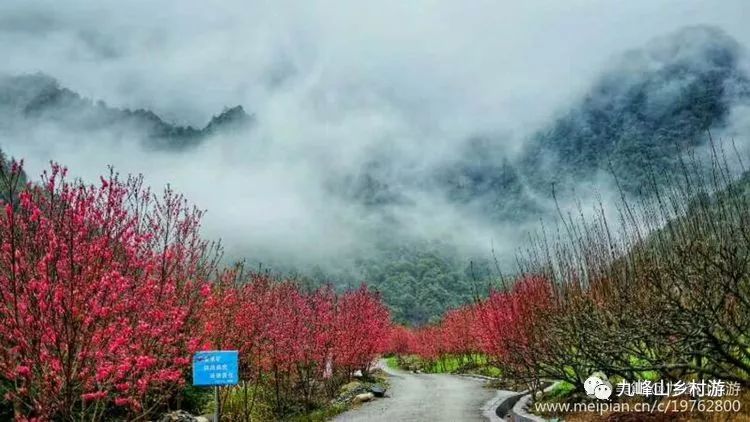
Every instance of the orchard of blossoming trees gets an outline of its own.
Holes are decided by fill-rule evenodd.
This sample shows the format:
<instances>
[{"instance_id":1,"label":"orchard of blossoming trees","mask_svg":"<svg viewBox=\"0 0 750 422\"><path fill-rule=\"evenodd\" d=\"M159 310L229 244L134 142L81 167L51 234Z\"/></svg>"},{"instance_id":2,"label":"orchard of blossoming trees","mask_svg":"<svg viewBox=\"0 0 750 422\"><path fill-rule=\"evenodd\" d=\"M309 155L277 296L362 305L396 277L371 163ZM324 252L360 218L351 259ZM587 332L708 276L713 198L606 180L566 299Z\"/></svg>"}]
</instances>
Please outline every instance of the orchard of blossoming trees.
<instances>
[{"instance_id":1,"label":"orchard of blossoming trees","mask_svg":"<svg viewBox=\"0 0 750 422\"><path fill-rule=\"evenodd\" d=\"M196 350L237 349L241 357L241 405L234 410L242 421L259 414L277 419L327 403L357 369L366 372L382 352L421 356L425 361L440 362L450 357L471 365L490 363L507 378L537 389L543 379L563 380L579 387L594 370L630 381L653 376L669 381L711 377L750 386L750 317L750 175L733 182L722 162L715 161L713 181L705 181L700 171L688 172L657 193L655 205L622 206L618 231L601 210L592 218L566 219L556 238L540 240L518 259L520 277L508 287L444 315L441 323L414 329L391 327L388 313L378 296L364 288L339 294L326 287L307 291L291 281L277 281L264 274L245 273L241 267L219 269L219 249L199 236L201 212L188 206L184 198L168 189L156 196L136 176L122 180L112 171L95 186L68 180L64 169L54 164L37 184L25 183L19 164L0 165L0 394L0 416L24 420L62 420L149 419L190 399L190 357Z\"/></svg>"},{"instance_id":2,"label":"orchard of blossoming trees","mask_svg":"<svg viewBox=\"0 0 750 422\"><path fill-rule=\"evenodd\" d=\"M324 397L329 397L358 370L366 373L386 346L390 329L389 315L379 298L364 287L337 296L330 288L323 288L310 292L304 292L290 282L275 283L265 275L253 274L245 278L237 271L228 271L206 296L202 339L206 342L203 349L238 349L241 357L241 378L246 381L245 388L263 386L270 390L269 398L276 416L287 414L289 405L300 404L312 409L322 390ZM254 402L243 403L242 413L253 414Z\"/></svg>"},{"instance_id":3,"label":"orchard of blossoming trees","mask_svg":"<svg viewBox=\"0 0 750 422\"><path fill-rule=\"evenodd\" d=\"M519 256L519 274L525 274L505 289L447 314L439 324L412 330L400 327L392 332L389 349L401 355L417 355L428 362L467 361L478 356L499 369L504 377L537 389L544 379L563 380L583 390L583 382L593 371L603 371L608 376L631 381L647 378L676 381L705 378L714 378L750 386L750 265L750 172L737 180L732 177L725 158L716 154L712 161L713 177L707 179L701 163L686 163L684 173L652 187L654 199L634 205L624 202L619 206L619 223L610 222L601 206L592 217L565 217L555 237L542 237Z\"/></svg>"},{"instance_id":4,"label":"orchard of blossoming trees","mask_svg":"<svg viewBox=\"0 0 750 422\"><path fill-rule=\"evenodd\" d=\"M446 357L458 358L464 364L474 366L483 360L503 370L506 376L518 376L538 358L537 351L543 344L544 333L539 325L541 317L548 314L552 306L551 284L543 277L529 277L520 280L508 291L496 291L477 303L447 312L440 323L412 330L404 327L397 327L392 330L388 350L399 355L416 355L435 365L439 366Z\"/></svg>"},{"instance_id":5,"label":"orchard of blossoming trees","mask_svg":"<svg viewBox=\"0 0 750 422\"><path fill-rule=\"evenodd\" d=\"M199 237L201 212L188 206L184 198L167 189L159 197L143 187L141 178L120 179L113 171L94 186L67 179L65 169L54 164L38 184L22 184L20 164L0 165L0 184L4 189L0 223L0 401L7 414L19 420L61 420L146 419L178 404L189 379L191 353L207 349L239 349L244 386L271 392L276 415L285 412L290 402L301 402L310 407L318 397L332 392L357 369L366 370L386 345L390 317L378 297L364 288L339 295L326 288L308 292L289 282L276 282L265 275L245 274L239 269L219 270L217 248Z\"/></svg>"}]
</instances>

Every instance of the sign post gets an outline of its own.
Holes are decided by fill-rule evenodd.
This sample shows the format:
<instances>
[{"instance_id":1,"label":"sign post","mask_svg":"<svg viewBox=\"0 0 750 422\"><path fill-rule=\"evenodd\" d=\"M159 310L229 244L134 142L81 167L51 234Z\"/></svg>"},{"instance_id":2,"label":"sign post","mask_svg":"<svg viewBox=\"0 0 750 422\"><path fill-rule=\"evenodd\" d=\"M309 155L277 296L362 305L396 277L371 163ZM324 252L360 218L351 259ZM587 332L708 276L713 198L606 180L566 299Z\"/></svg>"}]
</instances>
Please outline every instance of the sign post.
<instances>
[{"instance_id":1,"label":"sign post","mask_svg":"<svg viewBox=\"0 0 750 422\"><path fill-rule=\"evenodd\" d=\"M235 350L231 351L206 351L196 352L193 358L193 386L209 386L214 388L215 404L214 422L220 422L221 407L219 388L226 385L237 385L239 380L239 372L238 351Z\"/></svg>"},{"instance_id":2,"label":"sign post","mask_svg":"<svg viewBox=\"0 0 750 422\"><path fill-rule=\"evenodd\" d=\"M214 422L220 422L221 413L222 409L221 408L220 393L219 386L215 386L214 388L213 386L214 392L215 405Z\"/></svg>"}]
</instances>

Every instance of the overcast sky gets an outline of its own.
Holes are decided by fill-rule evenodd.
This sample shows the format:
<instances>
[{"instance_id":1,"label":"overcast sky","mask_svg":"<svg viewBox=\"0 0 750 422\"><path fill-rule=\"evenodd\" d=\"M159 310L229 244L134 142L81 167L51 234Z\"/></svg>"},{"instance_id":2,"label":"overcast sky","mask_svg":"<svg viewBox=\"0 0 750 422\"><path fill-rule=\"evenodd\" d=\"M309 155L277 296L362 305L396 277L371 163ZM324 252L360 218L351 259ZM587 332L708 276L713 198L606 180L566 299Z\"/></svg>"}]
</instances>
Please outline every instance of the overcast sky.
<instances>
[{"instance_id":1,"label":"overcast sky","mask_svg":"<svg viewBox=\"0 0 750 422\"><path fill-rule=\"evenodd\" d=\"M245 1L77 0L57 1L3 0L0 4L0 74L45 72L80 94L119 107L148 108L170 121L201 126L225 107L242 104L259 122L248 136L216 140L187 155L172 156L143 152L137 146L81 142L80 134L38 133L23 139L7 136L0 138L0 148L25 157L31 173L38 173L51 157L69 166L73 173L91 179L112 164L125 172L143 172L152 185L171 183L209 213L206 223L209 234L242 249L248 242L299 255L332 255L360 242L361 227L370 225L358 210L326 194L322 172L351 172L383 147L394 155L394 171L412 171L450 156L462 142L474 135L496 136L511 149L582 95L614 57L686 25L707 24L717 26L746 46L750 44L750 4L747 0L525 1L393 1L361 2ZM416 205L400 212L403 221L414 221L416 229L459 231L485 246L505 232L468 220L444 204L422 192L411 192Z\"/></svg>"}]
</instances>

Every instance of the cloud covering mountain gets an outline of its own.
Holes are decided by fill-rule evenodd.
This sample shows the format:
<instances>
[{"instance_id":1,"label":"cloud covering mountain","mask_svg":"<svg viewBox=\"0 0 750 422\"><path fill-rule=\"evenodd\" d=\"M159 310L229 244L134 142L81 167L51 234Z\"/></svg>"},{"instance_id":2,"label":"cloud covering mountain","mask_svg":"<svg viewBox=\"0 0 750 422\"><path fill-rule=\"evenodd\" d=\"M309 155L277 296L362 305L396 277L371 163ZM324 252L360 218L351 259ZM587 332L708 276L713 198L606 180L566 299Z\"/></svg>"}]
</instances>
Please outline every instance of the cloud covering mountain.
<instances>
[{"instance_id":1,"label":"cloud covering mountain","mask_svg":"<svg viewBox=\"0 0 750 422\"><path fill-rule=\"evenodd\" d=\"M6 58L0 66L0 150L26 160L29 175L39 173L51 158L69 166L74 174L93 181L110 163L122 172L144 173L152 186L170 183L207 211L205 234L224 240L230 256L329 271L345 268L352 278L367 276L385 283L389 276L361 268L362 258L393 257L395 245L439 250L457 261L432 266L461 267L470 257L490 255L490 248L508 258L540 218L553 213L549 184L557 181L587 201L592 193L610 196L609 161L636 194L648 168L667 172L684 148L705 145L705 129L734 135L739 142L750 124L748 109L746 5L743 1L723 1L720 6L701 1L631 2L613 7L586 1L507 5L494 2L388 2L375 5L224 1L218 4L155 2L29 2L10 0L0 5L0 53Z\"/></svg>"}]
</instances>

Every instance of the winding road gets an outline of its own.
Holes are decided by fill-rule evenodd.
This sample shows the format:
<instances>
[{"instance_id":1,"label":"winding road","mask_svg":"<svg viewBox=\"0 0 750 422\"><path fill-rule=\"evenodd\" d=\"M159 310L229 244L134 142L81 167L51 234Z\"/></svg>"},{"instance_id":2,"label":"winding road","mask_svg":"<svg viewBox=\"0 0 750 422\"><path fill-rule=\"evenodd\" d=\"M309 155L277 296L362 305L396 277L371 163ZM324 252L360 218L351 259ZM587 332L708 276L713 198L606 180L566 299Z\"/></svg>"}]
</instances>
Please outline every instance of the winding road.
<instances>
[{"instance_id":1,"label":"winding road","mask_svg":"<svg viewBox=\"0 0 750 422\"><path fill-rule=\"evenodd\" d=\"M484 381L466 377L444 374L415 374L381 365L390 376L390 387L385 398L368 403L339 415L334 421L341 422L382 421L390 422L413 421L484 421L488 420L482 414L482 408L494 395L495 391L483 387Z\"/></svg>"}]
</instances>

